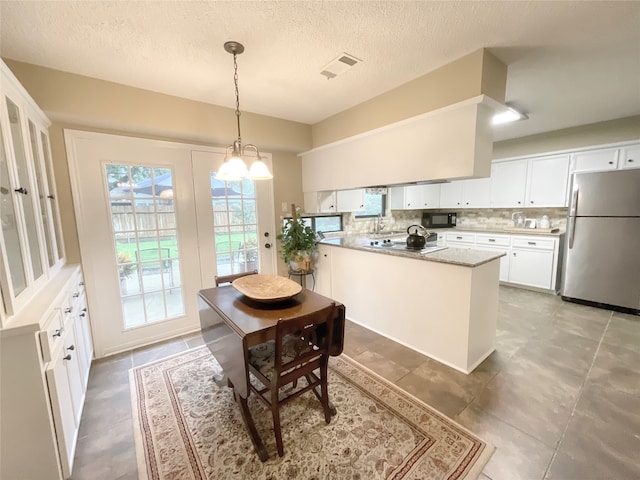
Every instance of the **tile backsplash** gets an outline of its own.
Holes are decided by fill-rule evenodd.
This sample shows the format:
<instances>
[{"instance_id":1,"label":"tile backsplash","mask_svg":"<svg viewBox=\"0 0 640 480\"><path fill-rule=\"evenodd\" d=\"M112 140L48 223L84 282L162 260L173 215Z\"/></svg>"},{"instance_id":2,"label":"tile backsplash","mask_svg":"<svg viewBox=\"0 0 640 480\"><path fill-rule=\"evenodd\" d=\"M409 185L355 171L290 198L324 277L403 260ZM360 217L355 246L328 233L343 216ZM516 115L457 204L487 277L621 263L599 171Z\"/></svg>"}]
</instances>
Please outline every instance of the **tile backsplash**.
<instances>
[{"instance_id":1,"label":"tile backsplash","mask_svg":"<svg viewBox=\"0 0 640 480\"><path fill-rule=\"evenodd\" d=\"M457 211L457 228L493 228L500 229L513 226L512 216L513 212L521 212L527 218L533 218L539 222L543 215L548 215L552 229L557 227L562 231L566 230L566 222L567 208L544 208L536 209L529 208L525 209L466 209ZM421 224L422 210L391 210L382 220L384 227L382 232L397 231L405 231L411 224ZM375 230L377 218L356 218L355 213L343 214L343 228L345 234L354 235L370 233ZM448 212L452 210L432 210L435 212L444 211Z\"/></svg>"}]
</instances>

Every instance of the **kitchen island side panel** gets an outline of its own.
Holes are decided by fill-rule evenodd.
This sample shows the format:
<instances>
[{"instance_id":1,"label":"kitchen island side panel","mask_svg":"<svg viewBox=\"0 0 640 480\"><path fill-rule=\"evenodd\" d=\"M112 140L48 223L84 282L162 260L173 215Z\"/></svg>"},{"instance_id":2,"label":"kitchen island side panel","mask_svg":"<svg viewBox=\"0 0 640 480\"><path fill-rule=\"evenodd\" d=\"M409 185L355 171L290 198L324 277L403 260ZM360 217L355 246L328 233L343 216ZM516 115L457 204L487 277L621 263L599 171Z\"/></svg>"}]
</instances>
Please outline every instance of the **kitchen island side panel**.
<instances>
[{"instance_id":1,"label":"kitchen island side panel","mask_svg":"<svg viewBox=\"0 0 640 480\"><path fill-rule=\"evenodd\" d=\"M473 267L394 256L337 247L332 249L332 288L333 298L347 306L347 318L353 321L467 374L493 351L497 313L498 277L498 259L478 267Z\"/></svg>"}]
</instances>

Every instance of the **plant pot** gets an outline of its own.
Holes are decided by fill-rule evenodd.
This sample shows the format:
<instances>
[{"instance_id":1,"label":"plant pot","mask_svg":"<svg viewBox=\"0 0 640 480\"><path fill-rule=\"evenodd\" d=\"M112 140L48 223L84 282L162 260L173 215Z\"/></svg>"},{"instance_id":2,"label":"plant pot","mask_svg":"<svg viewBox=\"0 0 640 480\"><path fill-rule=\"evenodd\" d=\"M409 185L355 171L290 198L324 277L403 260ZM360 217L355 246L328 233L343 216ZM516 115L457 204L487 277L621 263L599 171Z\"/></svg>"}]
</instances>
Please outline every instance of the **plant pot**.
<instances>
[{"instance_id":1,"label":"plant pot","mask_svg":"<svg viewBox=\"0 0 640 480\"><path fill-rule=\"evenodd\" d=\"M311 252L298 251L292 258L289 262L289 271L296 272L305 272L309 271L313 269L313 264Z\"/></svg>"}]
</instances>

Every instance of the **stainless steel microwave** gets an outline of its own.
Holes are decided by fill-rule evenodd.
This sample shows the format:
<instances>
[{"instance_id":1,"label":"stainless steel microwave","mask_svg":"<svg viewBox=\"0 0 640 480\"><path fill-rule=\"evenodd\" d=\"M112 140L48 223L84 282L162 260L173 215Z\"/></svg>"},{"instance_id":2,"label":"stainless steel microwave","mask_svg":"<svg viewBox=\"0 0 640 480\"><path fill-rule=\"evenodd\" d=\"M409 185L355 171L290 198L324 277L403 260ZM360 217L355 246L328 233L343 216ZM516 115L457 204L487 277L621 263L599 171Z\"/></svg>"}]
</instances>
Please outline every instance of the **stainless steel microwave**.
<instances>
[{"instance_id":1,"label":"stainless steel microwave","mask_svg":"<svg viewBox=\"0 0 640 480\"><path fill-rule=\"evenodd\" d=\"M448 228L455 227L457 219L457 214L453 212L447 213L439 213L423 212L422 217L422 225L426 228Z\"/></svg>"}]
</instances>

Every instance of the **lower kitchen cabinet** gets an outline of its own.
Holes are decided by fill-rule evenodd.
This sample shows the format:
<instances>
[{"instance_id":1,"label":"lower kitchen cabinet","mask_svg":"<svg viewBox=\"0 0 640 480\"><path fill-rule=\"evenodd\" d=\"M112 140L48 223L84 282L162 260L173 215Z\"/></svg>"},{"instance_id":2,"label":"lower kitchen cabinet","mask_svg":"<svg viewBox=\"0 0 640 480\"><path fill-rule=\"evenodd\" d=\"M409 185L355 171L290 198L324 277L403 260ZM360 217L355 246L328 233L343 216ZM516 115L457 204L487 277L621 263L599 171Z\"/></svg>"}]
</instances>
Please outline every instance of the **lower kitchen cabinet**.
<instances>
[{"instance_id":1,"label":"lower kitchen cabinet","mask_svg":"<svg viewBox=\"0 0 640 480\"><path fill-rule=\"evenodd\" d=\"M444 233L444 245L456 248L468 248L492 251L504 251L507 256L500 258L500 282L557 292L560 285L560 276L562 257L562 251L564 236L521 235L489 234L460 231ZM438 234L438 240L440 245L440 234Z\"/></svg>"},{"instance_id":2,"label":"lower kitchen cabinet","mask_svg":"<svg viewBox=\"0 0 640 480\"><path fill-rule=\"evenodd\" d=\"M37 297L11 318L0 331L0 390L2 394L0 432L0 479L19 479L58 480L71 477L80 422L93 350L81 272L78 265L66 265L41 290Z\"/></svg>"},{"instance_id":3,"label":"lower kitchen cabinet","mask_svg":"<svg viewBox=\"0 0 640 480\"><path fill-rule=\"evenodd\" d=\"M316 287L316 292L327 297L332 297L331 278L331 248L325 245L318 245L318 257L315 263Z\"/></svg>"}]
</instances>

